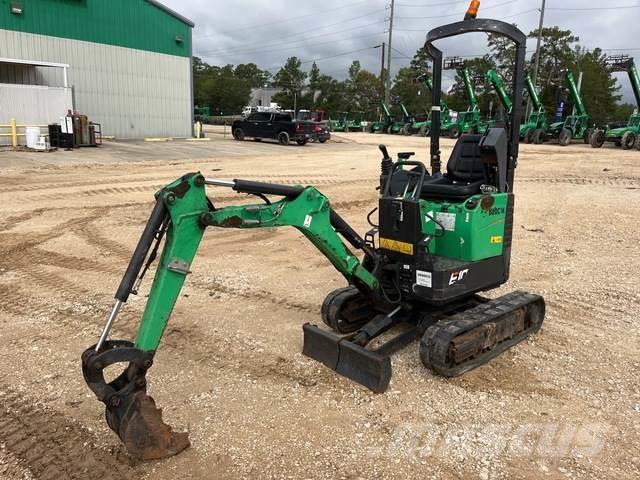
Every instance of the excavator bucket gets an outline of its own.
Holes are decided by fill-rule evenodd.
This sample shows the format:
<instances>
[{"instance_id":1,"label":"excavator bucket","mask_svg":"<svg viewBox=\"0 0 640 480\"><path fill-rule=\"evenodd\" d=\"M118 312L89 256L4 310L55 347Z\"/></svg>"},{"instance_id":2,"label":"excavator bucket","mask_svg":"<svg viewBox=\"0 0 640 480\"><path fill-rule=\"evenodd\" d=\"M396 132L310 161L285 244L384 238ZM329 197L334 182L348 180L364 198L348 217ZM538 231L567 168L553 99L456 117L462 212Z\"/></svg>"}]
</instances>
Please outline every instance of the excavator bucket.
<instances>
[{"instance_id":1,"label":"excavator bucket","mask_svg":"<svg viewBox=\"0 0 640 480\"><path fill-rule=\"evenodd\" d=\"M368 388L376 393L384 393L388 387L392 374L390 357L375 351L369 350L350 341L348 337L341 337L310 324L305 324L303 328L304 336L303 354L321 363L345 377Z\"/></svg>"},{"instance_id":2,"label":"excavator bucket","mask_svg":"<svg viewBox=\"0 0 640 480\"><path fill-rule=\"evenodd\" d=\"M162 410L157 407L153 398L140 391L130 396L117 407L107 407L106 412L107 423L119 436L131 456L141 460L154 460L172 456L177 454L190 446L190 442L187 433L175 432L162 420Z\"/></svg>"},{"instance_id":3,"label":"excavator bucket","mask_svg":"<svg viewBox=\"0 0 640 480\"><path fill-rule=\"evenodd\" d=\"M162 419L162 410L157 407L153 398L146 393L146 373L153 363L153 353L139 351L132 343L124 341L106 341L97 352L95 346L88 349L82 354L83 375L89 387L106 406L105 416L109 426L121 439L130 455L137 460L154 460L176 455L191 445L187 433L174 432ZM110 383L105 382L104 369L117 363L129 363L123 373Z\"/></svg>"}]
</instances>

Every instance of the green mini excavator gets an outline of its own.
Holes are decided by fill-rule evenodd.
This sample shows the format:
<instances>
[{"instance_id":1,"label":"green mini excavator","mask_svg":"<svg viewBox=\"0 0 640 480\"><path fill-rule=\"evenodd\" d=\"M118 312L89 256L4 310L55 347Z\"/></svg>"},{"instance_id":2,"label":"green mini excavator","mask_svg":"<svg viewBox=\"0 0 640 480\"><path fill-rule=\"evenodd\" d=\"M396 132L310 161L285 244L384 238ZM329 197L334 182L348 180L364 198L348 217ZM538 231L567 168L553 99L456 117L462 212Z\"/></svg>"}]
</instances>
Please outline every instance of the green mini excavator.
<instances>
[{"instance_id":1,"label":"green mini excavator","mask_svg":"<svg viewBox=\"0 0 640 480\"><path fill-rule=\"evenodd\" d=\"M450 138L456 139L462 134L474 134L484 132L487 126L482 119L481 113L475 86L476 77L472 77L471 71L461 57L450 57L445 60L443 68L446 70L458 70L462 77L469 106L467 110L463 112L458 112L457 119L449 128L447 132Z\"/></svg>"},{"instance_id":2,"label":"green mini excavator","mask_svg":"<svg viewBox=\"0 0 640 480\"><path fill-rule=\"evenodd\" d=\"M292 227L300 231L345 278L345 286L328 294L320 309L324 328L310 323L304 324L303 354L374 392L385 392L391 380L391 355L418 339L419 352L422 363L433 373L450 378L482 365L541 329L545 313L543 297L519 291L489 298L480 294L503 285L509 279L514 221L514 179L518 158L526 43L526 35L508 22L475 18L476 0L463 21L429 31L425 47L434 64L432 105L441 106L442 54L434 42L466 33L479 32L499 34L514 42L517 55L513 81L512 110L506 119L481 133L460 136L442 173L440 145L440 108L433 108L429 166L411 159L413 152L399 153L395 162L383 145L380 179L378 207L368 215L372 229L362 237L333 208L329 199L314 186L283 185L238 179L213 179L196 172L184 175L156 193L155 204L115 296L115 301L98 342L82 354L83 379L106 408L106 420L134 458L154 459L176 454L190 445L187 434L175 432L162 421L161 411L147 392L147 375L182 287L194 265L194 259L205 230ZM141 282L163 246L157 268L134 341L109 339L111 328L130 295L138 294ZM257 197L256 204L219 207L206 189L225 189ZM122 373L110 382L105 379L105 369L116 364L127 364Z\"/></svg>"}]
</instances>

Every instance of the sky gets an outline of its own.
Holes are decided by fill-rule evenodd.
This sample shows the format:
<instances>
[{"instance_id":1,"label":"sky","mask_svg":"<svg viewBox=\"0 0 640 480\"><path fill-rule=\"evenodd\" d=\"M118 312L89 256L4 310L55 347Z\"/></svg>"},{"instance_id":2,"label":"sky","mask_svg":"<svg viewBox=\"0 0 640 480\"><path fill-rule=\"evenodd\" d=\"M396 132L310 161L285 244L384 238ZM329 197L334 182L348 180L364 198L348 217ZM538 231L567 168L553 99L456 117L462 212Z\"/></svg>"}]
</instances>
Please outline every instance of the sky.
<instances>
[{"instance_id":1,"label":"sky","mask_svg":"<svg viewBox=\"0 0 640 480\"><path fill-rule=\"evenodd\" d=\"M344 80L352 60L359 60L364 68L379 74L381 66L381 49L374 47L388 41L388 35L391 0L325 0L318 2L303 0L236 0L232 1L190 0L162 0L164 4L195 22L194 37L194 54L212 65L238 64L252 62L275 74L289 56L298 56L307 70L315 60L322 72ZM640 65L640 45L638 41L640 0L612 0L608 2L588 2L581 0L547 0L544 25L569 29L580 38L580 44L589 48L600 47L612 54L628 53L637 57ZM392 46L392 74L409 63L418 48L424 44L426 33L437 26L462 20L470 0L396 0ZM515 23L526 33L538 27L542 0L481 0L480 17L493 18ZM480 56L487 52L485 34L472 34L441 42L439 46L446 56L456 55L468 57ZM626 74L616 74L625 101L634 102L633 95ZM445 88L453 82L453 72L447 72L443 82ZM528 42L528 56L535 50L535 39Z\"/></svg>"}]
</instances>

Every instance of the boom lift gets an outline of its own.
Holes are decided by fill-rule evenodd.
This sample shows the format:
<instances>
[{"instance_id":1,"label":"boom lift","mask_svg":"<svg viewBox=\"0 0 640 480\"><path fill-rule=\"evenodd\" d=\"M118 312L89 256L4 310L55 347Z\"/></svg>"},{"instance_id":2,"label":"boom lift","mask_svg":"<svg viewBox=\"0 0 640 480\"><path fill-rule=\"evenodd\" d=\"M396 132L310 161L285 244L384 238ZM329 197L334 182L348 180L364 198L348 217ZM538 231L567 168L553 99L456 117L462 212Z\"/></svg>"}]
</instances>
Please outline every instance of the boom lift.
<instances>
[{"instance_id":1,"label":"boom lift","mask_svg":"<svg viewBox=\"0 0 640 480\"><path fill-rule=\"evenodd\" d=\"M161 412L147 393L146 374L152 365L164 331L206 229L238 228L247 230L288 226L298 229L344 277L348 285L328 294L321 308L321 318L332 331L308 323L304 325L304 354L377 393L386 391L391 377L391 354L420 338L420 358L425 366L444 377L454 377L487 362L541 329L546 307L542 296L516 291L490 300L479 293L502 286L509 278L514 218L514 177L517 164L526 45L526 35L511 24L500 21L474 18L478 2L474 0L465 20L429 31L425 48L434 62L432 105L441 105L442 53L433 42L471 32L493 33L513 40L517 52L510 118L480 134L463 135L456 143L443 174L440 147L440 111L434 108L430 153L430 172L422 162L410 160L412 152L399 153L395 163L383 145L378 208L368 215L373 227L363 238L332 208L330 200L314 187L282 185L251 181L206 178L200 173L189 173L159 191L150 217L118 289L116 299L100 339L82 355L83 376L91 389L106 406L106 420L135 458L150 459L173 455L190 445L186 433L176 433L162 421ZM111 327L130 295L138 293L140 283L166 238L135 341L108 339ZM217 208L207 197L205 187L223 188L257 196L263 203ZM103 370L117 363L128 364L123 373L110 383L105 380ZM377 210L378 223L373 224L373 214Z\"/></svg>"},{"instance_id":2,"label":"boom lift","mask_svg":"<svg viewBox=\"0 0 640 480\"><path fill-rule=\"evenodd\" d=\"M626 126L622 128L608 129L606 131L600 130L596 130L591 137L591 145L595 148L599 148L603 146L605 142L610 142L625 149L633 149L636 145L640 146L638 139L640 135L640 80L636 66L633 58L626 55L620 55L616 56L610 56L605 60L613 72L627 72L629 77L636 101L636 110L631 116Z\"/></svg>"},{"instance_id":3,"label":"boom lift","mask_svg":"<svg viewBox=\"0 0 640 480\"><path fill-rule=\"evenodd\" d=\"M533 105L533 110L526 123L522 125L520 132L520 138L527 144L532 143L541 144L545 141L546 133L549 127L548 122L547 113L529 73L526 74L526 87L531 101Z\"/></svg>"},{"instance_id":4,"label":"boom lift","mask_svg":"<svg viewBox=\"0 0 640 480\"><path fill-rule=\"evenodd\" d=\"M562 146L568 146L574 138L582 138L585 143L589 143L591 135L593 131L590 127L591 121L579 92L573 75L571 71L565 71L565 77L566 83L576 109L578 114L568 116L563 122L552 123L547 130L547 136L558 139L558 143Z\"/></svg>"},{"instance_id":5,"label":"boom lift","mask_svg":"<svg viewBox=\"0 0 640 480\"><path fill-rule=\"evenodd\" d=\"M486 127L482 120L474 83L469 69L461 57L450 57L445 60L444 67L445 70L458 70L462 76L465 86L465 90L469 105L467 111L463 112L459 112L456 122L449 128L448 133L450 138L457 138L462 134L474 134L485 131Z\"/></svg>"}]
</instances>

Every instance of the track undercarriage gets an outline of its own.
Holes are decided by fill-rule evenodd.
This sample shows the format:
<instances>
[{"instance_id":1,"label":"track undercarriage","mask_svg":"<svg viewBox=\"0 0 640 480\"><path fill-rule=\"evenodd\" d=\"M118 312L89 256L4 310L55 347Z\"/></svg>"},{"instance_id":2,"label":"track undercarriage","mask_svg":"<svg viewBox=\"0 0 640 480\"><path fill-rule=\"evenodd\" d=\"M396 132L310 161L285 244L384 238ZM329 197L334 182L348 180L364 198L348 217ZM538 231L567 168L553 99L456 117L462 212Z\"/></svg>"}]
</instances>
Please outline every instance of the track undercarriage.
<instances>
[{"instance_id":1,"label":"track undercarriage","mask_svg":"<svg viewBox=\"0 0 640 480\"><path fill-rule=\"evenodd\" d=\"M545 305L542 297L522 292L514 292L495 299L490 299L475 295L440 307L418 304L386 313L375 313L369 300L354 287L347 287L332 292L322 305L322 321L336 333L329 332L311 324L304 325L304 354L322 363L329 368L379 394L387 389L392 375L391 355L420 338L420 357L424 365L435 373L447 377L454 377L486 363L538 331L544 319Z\"/></svg>"}]
</instances>

